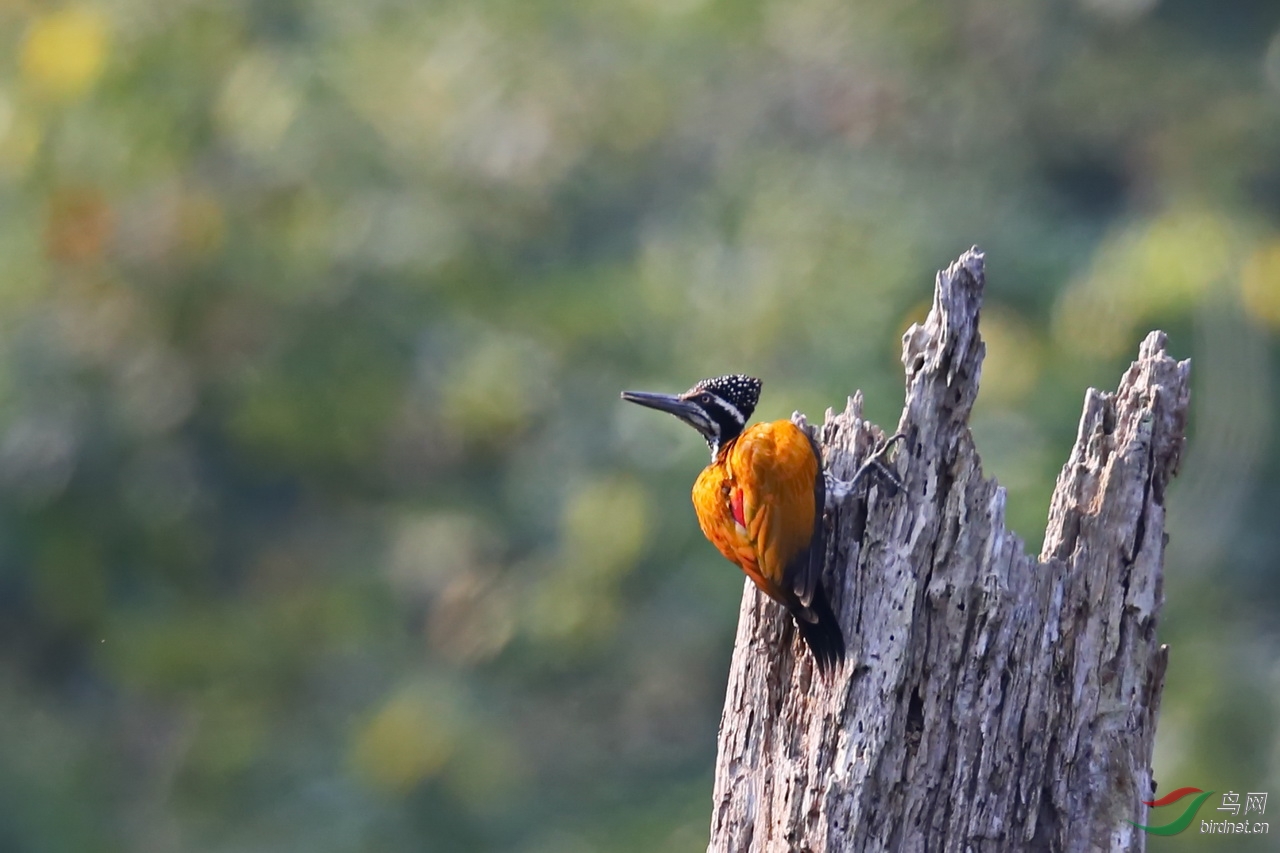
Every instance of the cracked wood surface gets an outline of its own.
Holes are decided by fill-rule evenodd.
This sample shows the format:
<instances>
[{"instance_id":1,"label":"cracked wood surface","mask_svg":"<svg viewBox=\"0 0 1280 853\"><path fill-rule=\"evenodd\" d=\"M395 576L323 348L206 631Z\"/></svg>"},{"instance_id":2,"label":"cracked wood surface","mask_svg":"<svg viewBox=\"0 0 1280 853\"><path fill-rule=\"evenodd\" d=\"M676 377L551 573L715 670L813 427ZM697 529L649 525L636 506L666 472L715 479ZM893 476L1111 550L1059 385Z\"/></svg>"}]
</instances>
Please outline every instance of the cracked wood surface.
<instances>
[{"instance_id":1,"label":"cracked wood surface","mask_svg":"<svg viewBox=\"0 0 1280 853\"><path fill-rule=\"evenodd\" d=\"M1142 850L1145 836L1125 820L1146 821L1145 806L1155 790L1150 763L1168 650L1155 642L1161 602L1165 491L1183 447L1190 364L1167 356L1164 333L1149 334L1115 394L1089 389L1074 448L1056 483L1043 551L1038 561L1004 525L1006 491L984 475L968 426L985 350L977 327L983 287L983 255L974 248L938 276L931 313L905 334L906 403L897 429L908 434L895 463L905 488L895 495L877 485L832 512L825 580L848 639L849 662L828 684L820 679L785 613L746 582L720 734L709 851L1057 851ZM833 474L847 479L884 433L862 419L860 393L815 431Z\"/></svg>"}]
</instances>

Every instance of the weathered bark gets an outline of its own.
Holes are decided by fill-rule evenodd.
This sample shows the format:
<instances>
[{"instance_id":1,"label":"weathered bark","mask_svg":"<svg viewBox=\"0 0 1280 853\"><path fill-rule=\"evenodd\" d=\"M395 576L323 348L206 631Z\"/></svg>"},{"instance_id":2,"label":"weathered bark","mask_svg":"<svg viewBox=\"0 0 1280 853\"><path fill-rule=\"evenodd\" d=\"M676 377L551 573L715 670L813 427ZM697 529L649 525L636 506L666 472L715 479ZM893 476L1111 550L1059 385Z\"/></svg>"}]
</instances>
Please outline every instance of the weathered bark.
<instances>
[{"instance_id":1,"label":"weathered bark","mask_svg":"<svg viewBox=\"0 0 1280 853\"><path fill-rule=\"evenodd\" d=\"M1151 332L1114 395L1089 389L1075 447L1057 482L1041 559L1024 554L1022 541L1004 528L1006 491L984 475L968 426L985 349L977 330L983 283L983 256L975 248L938 276L931 314L905 334L906 402L898 428L908 435L895 463L905 488L892 495L880 484L833 512L825 581L847 634L850 663L828 684L819 678L784 612L747 582L720 733L710 851L1051 851L1142 850L1145 837L1126 820L1142 821L1155 788L1150 762L1167 655L1154 636L1162 599L1165 487L1176 468L1184 440L1189 364L1168 357L1163 333ZM883 433L861 419L861 397L816 431L832 472L846 480Z\"/></svg>"}]
</instances>

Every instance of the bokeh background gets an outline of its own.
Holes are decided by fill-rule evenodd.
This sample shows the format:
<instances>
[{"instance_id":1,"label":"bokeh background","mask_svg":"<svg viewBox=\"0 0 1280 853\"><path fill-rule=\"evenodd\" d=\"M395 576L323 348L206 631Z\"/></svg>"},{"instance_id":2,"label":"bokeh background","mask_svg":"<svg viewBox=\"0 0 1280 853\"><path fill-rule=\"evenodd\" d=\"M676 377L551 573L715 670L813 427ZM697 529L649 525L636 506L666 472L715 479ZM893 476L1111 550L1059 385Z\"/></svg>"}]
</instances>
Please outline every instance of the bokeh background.
<instances>
[{"instance_id":1,"label":"bokeh background","mask_svg":"<svg viewBox=\"0 0 1280 853\"><path fill-rule=\"evenodd\" d=\"M894 424L902 398L899 334L928 307L933 271L976 242L988 252L987 363L973 427L988 470L1010 490L1010 523L1038 550L1053 480L1072 442L1086 386L1113 388L1148 328L1166 328L1174 354L1194 358L1193 434L1171 500L1164 639L1173 646L1155 760L1160 786L1269 792L1280 821L1280 446L1273 437L1280 411L1280 7L1271 0L960 0L413 0L0 2L0 851L499 851L557 853L702 850L706 843L715 737L742 580L699 536L687 494L706 447L675 420L619 403L619 389L681 390L702 376L742 370L765 378L761 416L820 415L862 387L873 419ZM1151 849L1191 849L1186 835Z\"/></svg>"}]
</instances>

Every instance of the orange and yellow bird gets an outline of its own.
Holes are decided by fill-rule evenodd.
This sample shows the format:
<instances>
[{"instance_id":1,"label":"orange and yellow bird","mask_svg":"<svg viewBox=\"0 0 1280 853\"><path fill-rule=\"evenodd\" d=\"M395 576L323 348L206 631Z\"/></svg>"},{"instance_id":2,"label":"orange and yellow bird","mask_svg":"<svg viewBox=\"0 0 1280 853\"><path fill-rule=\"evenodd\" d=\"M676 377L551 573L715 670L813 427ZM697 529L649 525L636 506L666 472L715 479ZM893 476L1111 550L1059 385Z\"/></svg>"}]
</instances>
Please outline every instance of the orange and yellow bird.
<instances>
[{"instance_id":1,"label":"orange and yellow bird","mask_svg":"<svg viewBox=\"0 0 1280 853\"><path fill-rule=\"evenodd\" d=\"M826 549L823 517L828 491L819 448L809 436L791 421L784 420L745 426L758 401L762 383L758 378L734 374L703 380L681 395L624 391L622 399L672 414L698 431L710 446L712 461L697 478L691 495L702 532L726 558L739 566L758 588L788 609L823 675L833 672L845 658L845 639L821 581ZM851 490L864 472L874 466L889 474L878 461L899 436L894 437L847 483L833 479L832 485L842 493Z\"/></svg>"}]
</instances>

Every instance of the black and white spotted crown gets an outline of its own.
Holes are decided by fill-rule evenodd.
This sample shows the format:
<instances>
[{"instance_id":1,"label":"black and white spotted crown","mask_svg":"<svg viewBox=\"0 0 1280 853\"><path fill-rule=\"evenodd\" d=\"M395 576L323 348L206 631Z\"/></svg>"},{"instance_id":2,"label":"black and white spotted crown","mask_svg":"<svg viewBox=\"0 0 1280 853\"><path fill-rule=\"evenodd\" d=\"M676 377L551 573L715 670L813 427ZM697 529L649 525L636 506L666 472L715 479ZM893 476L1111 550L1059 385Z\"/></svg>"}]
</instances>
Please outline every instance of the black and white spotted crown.
<instances>
[{"instance_id":1,"label":"black and white spotted crown","mask_svg":"<svg viewBox=\"0 0 1280 853\"><path fill-rule=\"evenodd\" d=\"M685 396L691 396L702 393L710 393L728 403L741 414L741 424L750 418L759 400L762 384L761 379L741 374L730 374L701 380Z\"/></svg>"}]
</instances>

